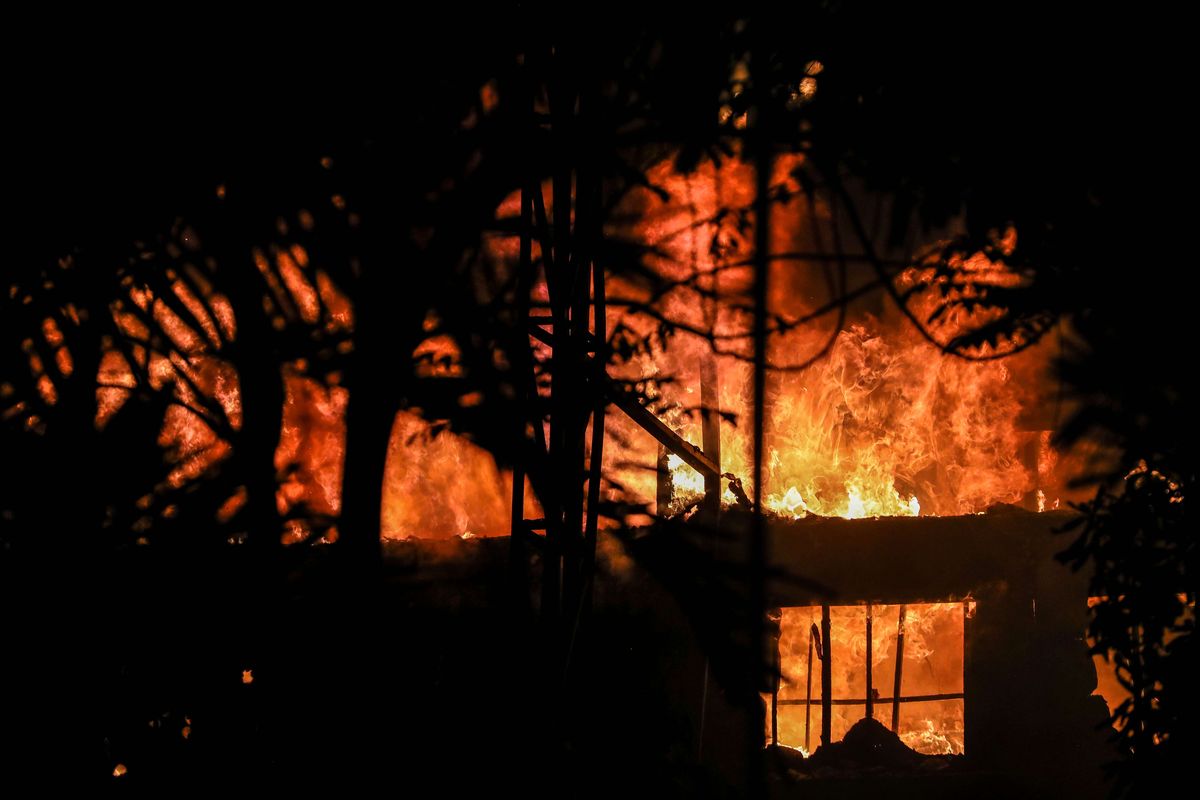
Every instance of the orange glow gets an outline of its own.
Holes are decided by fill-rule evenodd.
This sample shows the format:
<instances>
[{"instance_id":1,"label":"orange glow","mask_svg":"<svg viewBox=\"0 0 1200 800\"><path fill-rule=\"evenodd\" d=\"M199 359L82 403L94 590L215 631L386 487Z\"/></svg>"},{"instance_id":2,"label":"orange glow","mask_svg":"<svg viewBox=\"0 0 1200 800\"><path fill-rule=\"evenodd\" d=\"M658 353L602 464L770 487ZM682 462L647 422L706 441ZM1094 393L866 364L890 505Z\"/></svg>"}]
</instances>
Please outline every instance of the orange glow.
<instances>
[{"instance_id":1,"label":"orange glow","mask_svg":"<svg viewBox=\"0 0 1200 800\"><path fill-rule=\"evenodd\" d=\"M133 341L126 353L112 346L103 353L98 376L96 426L103 429L138 388L141 374L153 389L167 391L178 401L168 407L158 440L171 465L165 487L175 489L197 479L228 456L231 447L204 409L214 403L234 431L241 427L239 375L222 353L223 345L236 337L237 325L232 306L203 272L187 267L187 280L175 279L170 287L191 317L187 321L147 289L128 282L127 299L112 306L118 328ZM498 469L492 456L459 436L420 419L415 413L399 413L389 446L381 521L384 536L396 538L507 534L510 514L510 474ZM349 395L335 371L321 380L308 376L309 364L301 358L283 366L284 407L274 465L277 476L276 509L284 520L280 541L288 545L311 539L315 522L323 532L319 541L333 542L338 536L335 520L340 512L345 448L345 413ZM277 329L292 324L320 327L330 334L352 331L355 316L349 299L299 244L270 251L256 250L253 259L268 288L264 309ZM446 335L433 335L414 351L418 375L436 377L460 375L458 343ZM216 511L216 520L228 524L247 503L246 487L239 487ZM55 388L34 353L30 360L40 376L38 385L48 403L53 401ZM62 340L56 326L49 320L43 329L47 340ZM159 328L166 340L156 349L150 324ZM338 352L349 352L348 340L338 344ZM480 398L467 396L466 406ZM529 507L537 506L529 491Z\"/></svg>"},{"instance_id":2,"label":"orange glow","mask_svg":"<svg viewBox=\"0 0 1200 800\"><path fill-rule=\"evenodd\" d=\"M1001 361L972 362L942 353L882 298L878 287L850 306L843 321L834 312L769 337L766 409L764 503L774 513L798 519L809 514L850 517L974 514L996 503L1019 503L1050 475L1021 460L1022 447L1038 434L1021 428L1021 414L1037 406L1047 358L1040 351ZM620 376L632 380L673 379L659 389L656 400L664 420L693 445L702 445L699 364L706 358L716 358L721 412L736 418L720 422L721 468L752 488L752 391L750 319L744 305L751 279L752 221L743 225L730 209L749 207L753 200L753 169L730 159L718 168L705 164L690 176L679 175L668 161L650 170L651 182L666 189L673 199L666 202L646 191L632 235L656 247L651 266L677 286L654 300L654 308L680 330L622 368ZM772 209L772 253L827 253L832 213L817 200L807 201L792 173L800 158L779 159L771 182L791 195ZM830 300L823 260L797 257L772 261L770 311L775 319L800 319ZM646 503L655 497L654 444L619 414L610 414L610 426L633 446L617 443L613 463L640 464L644 469L627 469L621 481ZM642 335L652 335L660 322L640 310L626 311L627 304L651 299L645 289L611 278L609 330L624 325ZM676 507L688 507L703 491L702 477L673 456L669 463ZM934 292L920 292L928 271L910 268L894 278L898 291L914 290L913 311L924 319L936 309ZM975 282L1009 283L1015 277L1002 266L973 255L963 263ZM973 321L950 313L940 319L938 333L952 335ZM848 266L845 292L874 280L873 272ZM715 333L718 355L712 356L712 343L687 328ZM797 369L826 348L828 352L805 369ZM735 495L725 487L723 502L733 504Z\"/></svg>"},{"instance_id":3,"label":"orange glow","mask_svg":"<svg viewBox=\"0 0 1200 800\"><path fill-rule=\"evenodd\" d=\"M1057 464L1046 440L1031 464L1021 450L1038 433L1020 428L1020 415L1036 404L1044 358L972 363L944 355L878 300L878 287L840 319L830 314L771 337L767 403L764 501L769 509L788 518L975 513L999 502L1018 503L1049 487ZM650 170L650 181L671 193L667 202L648 191L634 201L637 223L607 232L654 246L647 265L677 287L658 294L627 279L610 278L608 328L653 339L661 321L629 307L644 301L680 332L656 340L612 371L616 378L647 382L655 413L692 444L701 445L699 364L711 353L710 341L685 329L714 330L720 411L721 468L751 489L751 378L745 292L749 285L753 220L739 211L753 204L753 170L735 158L702 166L691 177L677 174L668 160ZM172 303L131 281L111 312L128 345L106 349L100 364L95 425L102 428L143 384L172 395L159 439L171 465L165 488L180 488L220 463L230 453L227 430L241 430L240 375L224 352L239 331L233 308L208 272L189 263L168 274ZM485 451L412 408L397 415L388 447L380 525L385 537L495 535L509 532L510 478ZM319 528L329 532L340 511L348 393L337 370L317 374L303 358L283 365L284 409L275 462L278 511L286 519L283 541L304 541ZM253 261L265 284L263 307L241 313L262 313L276 330L297 326L337 336L329 353L351 352L354 315L349 299L305 248L292 244L254 250ZM772 253L827 251L831 211L805 196L792 174L801 159L780 158L772 182L791 196L772 210ZM619 412L609 409L605 473L622 486L619 499L653 502L657 445ZM828 301L830 292L819 260L773 262L770 306L775 319L797 319ZM461 377L460 343L439 330L437 317L429 317L426 338L413 351L418 378ZM672 456L670 463L676 505L687 506L703 492L701 476ZM963 266L981 281L1009 281L1004 268L972 255ZM490 237L489 256L512 262L518 253L515 237ZM242 488L219 509L217 518L230 521L247 500ZM44 400L53 402L55 384L30 352ZM918 287L925 273L912 268L895 278L900 291ZM49 345L64 337L50 320L41 332ZM514 214L520 206L516 194L501 204L497 214ZM872 277L860 269L849 273L848 291ZM805 370L792 369L820 351L828 343L827 354ZM917 315L931 313L930 300L917 292ZM68 373L71 356L62 348L58 371ZM534 302L546 302L545 282L537 281ZM533 342L535 359L549 356L545 344ZM463 406L479 403L481 395L466 395Z\"/></svg>"},{"instance_id":4,"label":"orange glow","mask_svg":"<svg viewBox=\"0 0 1200 800\"><path fill-rule=\"evenodd\" d=\"M332 518L340 512L342 475L345 440L344 416L349 394L345 389L326 386L312 379L295 374L285 370L285 396L283 422L279 444L275 456L275 467L281 479L277 497L280 513L284 515L301 506L309 513Z\"/></svg>"},{"instance_id":5,"label":"orange glow","mask_svg":"<svg viewBox=\"0 0 1200 800\"><path fill-rule=\"evenodd\" d=\"M963 603L908 604L905 613L901 698L963 693ZM858 705L832 704L831 739L838 742L854 723L865 716L866 680L866 606L836 606L831 608L832 699L858 701ZM808 684L810 626L821 627L821 607L782 608L779 647L782 677L779 692L779 743L803 749L805 738L805 702ZM929 754L956 754L964 752L964 702L962 698L900 703L898 734L903 742L918 752ZM872 687L876 695L874 717L889 728L891 720L900 606L880 605L872 606ZM821 739L821 662L815 656L812 665L812 702L809 735L810 750L815 750Z\"/></svg>"},{"instance_id":6,"label":"orange glow","mask_svg":"<svg viewBox=\"0 0 1200 800\"><path fill-rule=\"evenodd\" d=\"M1132 700L1130 685L1123 682L1129 678L1129 674L1120 672L1112 650L1101 653L1092 653L1091 657L1096 674L1097 684L1091 695L1100 697L1104 700L1110 714L1113 727L1120 731L1120 722L1115 716L1121 705ZM1176 620L1176 629L1164 631L1163 644L1168 645L1180 636L1180 631L1193 624L1196 616L1195 602L1185 594L1179 594L1178 598L1182 606L1181 616ZM1088 608L1091 609L1105 602L1107 598L1093 596L1088 598ZM1145 474L1149 470L1143 462L1130 474ZM1087 640L1089 648L1095 646L1095 639L1089 633Z\"/></svg>"},{"instance_id":7,"label":"orange glow","mask_svg":"<svg viewBox=\"0 0 1200 800\"><path fill-rule=\"evenodd\" d=\"M414 414L403 412L397 415L391 436L384 478L382 529L385 538L444 538L454 536L507 535L510 524L511 504L509 491L511 472L498 468L491 454L466 440L423 420ZM525 492L527 509L536 509L536 500L527 484Z\"/></svg>"}]
</instances>

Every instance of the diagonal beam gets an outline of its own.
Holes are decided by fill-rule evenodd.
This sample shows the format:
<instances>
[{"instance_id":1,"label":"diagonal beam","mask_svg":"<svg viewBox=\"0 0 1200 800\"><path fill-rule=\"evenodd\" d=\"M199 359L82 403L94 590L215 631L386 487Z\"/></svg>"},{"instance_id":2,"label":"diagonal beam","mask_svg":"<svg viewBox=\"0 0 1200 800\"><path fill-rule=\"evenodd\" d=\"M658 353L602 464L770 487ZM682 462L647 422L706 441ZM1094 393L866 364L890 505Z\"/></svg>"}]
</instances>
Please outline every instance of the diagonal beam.
<instances>
[{"instance_id":1,"label":"diagonal beam","mask_svg":"<svg viewBox=\"0 0 1200 800\"><path fill-rule=\"evenodd\" d=\"M609 380L605 388L605 393L609 400L671 452L677 455L687 464L705 476L718 476L719 471L715 463L698 448L685 440L639 402L636 396Z\"/></svg>"},{"instance_id":2,"label":"diagonal beam","mask_svg":"<svg viewBox=\"0 0 1200 800\"><path fill-rule=\"evenodd\" d=\"M603 390L606 398L620 409L633 421L649 433L668 450L681 458L684 462L704 476L718 479L721 474L716 463L699 448L684 439L641 404L636 395L620 386L605 373ZM556 337L538 324L532 324L529 331L534 337L552 347L556 345ZM589 362L594 362L594 356L585 356Z\"/></svg>"}]
</instances>

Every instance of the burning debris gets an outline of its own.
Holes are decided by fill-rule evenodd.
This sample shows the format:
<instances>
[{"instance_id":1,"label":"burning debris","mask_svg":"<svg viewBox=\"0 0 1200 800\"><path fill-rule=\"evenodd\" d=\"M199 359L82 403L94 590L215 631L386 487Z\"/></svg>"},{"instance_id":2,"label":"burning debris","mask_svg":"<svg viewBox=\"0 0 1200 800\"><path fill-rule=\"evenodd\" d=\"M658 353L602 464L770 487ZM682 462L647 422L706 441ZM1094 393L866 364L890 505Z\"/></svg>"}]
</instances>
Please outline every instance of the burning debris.
<instances>
[{"instance_id":1,"label":"burning debris","mask_svg":"<svg viewBox=\"0 0 1200 800\"><path fill-rule=\"evenodd\" d=\"M872 773L903 773L921 769L941 769L954 764L954 760L941 755L922 754L909 747L892 731L876 720L863 717L853 725L840 740L817 748L811 757L798 761L792 761L792 768L807 776L830 777L836 775L868 775Z\"/></svg>"},{"instance_id":2,"label":"burning debris","mask_svg":"<svg viewBox=\"0 0 1200 800\"><path fill-rule=\"evenodd\" d=\"M782 609L778 644L781 679L768 711L770 735L778 743L812 752L819 735L836 743L860 720L875 715L891 720L891 730L910 748L924 754L961 754L964 750L963 650L966 610L963 603L913 604L891 605L873 604ZM824 727L824 714L831 714L829 728Z\"/></svg>"}]
</instances>

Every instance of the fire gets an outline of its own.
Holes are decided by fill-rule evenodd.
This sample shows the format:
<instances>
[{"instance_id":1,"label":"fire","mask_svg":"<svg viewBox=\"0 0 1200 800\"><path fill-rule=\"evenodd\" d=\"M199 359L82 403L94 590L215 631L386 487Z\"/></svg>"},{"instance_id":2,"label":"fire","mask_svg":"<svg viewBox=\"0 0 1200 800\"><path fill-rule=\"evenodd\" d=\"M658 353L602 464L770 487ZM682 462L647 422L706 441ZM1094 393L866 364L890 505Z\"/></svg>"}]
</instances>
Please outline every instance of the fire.
<instances>
[{"instance_id":1,"label":"fire","mask_svg":"<svg viewBox=\"0 0 1200 800\"><path fill-rule=\"evenodd\" d=\"M840 740L851 726L866 715L867 614L871 614L871 686L875 699L873 716L887 727L891 726L897 657L901 647L899 632L903 629L898 736L911 748L925 754L958 754L964 752L963 647L964 603L935 603L901 606L837 606L830 608L832 675L831 739ZM814 625L821 630L821 607L782 608L779 645L781 680L778 696L779 744L812 751L820 744L821 718L821 665L819 644L811 634ZM808 738L806 747L806 704L812 701L807 719ZM813 654L810 693L810 637ZM945 699L906 700L951 695Z\"/></svg>"},{"instance_id":2,"label":"fire","mask_svg":"<svg viewBox=\"0 0 1200 800\"><path fill-rule=\"evenodd\" d=\"M974 514L998 503L1021 503L1037 484L1051 479L1042 463L1026 464L1021 451L1039 433L1022 428L1022 414L1036 407L1047 358L1041 351L1016 359L974 362L945 354L879 298L879 288L840 317L834 312L769 336L766 399L763 505L777 515L797 519L810 515L854 517ZM753 194L753 170L735 159L681 176L668 161L649 171L653 184L666 188L672 199L664 201L646 192L633 236L656 247L652 265L675 286L658 297L613 279L609 330L624 327L649 336L665 318L676 330L623 367L621 377L658 383L654 401L663 418L690 443L702 447L699 363L715 360L720 410L720 467L742 481L748 494L753 473L751 437L753 408L748 317L742 305L751 278L747 224L728 209L749 207ZM780 159L771 181L789 199L772 209L772 253L817 253L832 223L832 211L805 197L792 173L801 160ZM820 260L772 262L770 310L776 319L803 319L831 299ZM689 507L703 492L703 479L678 458L668 461L676 507ZM936 310L937 297L921 291L928 272L915 267L897 272L897 289L913 293L913 311L923 319ZM974 256L966 262L972 273L998 283L1011 278L1001 267ZM621 478L643 498L655 497L651 472ZM862 270L848 270L842 292L851 292L875 278ZM648 453L617 443L623 463L646 463ZM938 323L951 334L971 321L949 314ZM632 440L637 434L614 413L609 423ZM735 496L725 489L723 502L733 504ZM639 305L653 299L651 310Z\"/></svg>"},{"instance_id":3,"label":"fire","mask_svg":"<svg viewBox=\"0 0 1200 800\"><path fill-rule=\"evenodd\" d=\"M796 518L807 516L809 510L798 490L792 485L781 498L773 496L767 499L769 506L778 513Z\"/></svg>"},{"instance_id":4,"label":"fire","mask_svg":"<svg viewBox=\"0 0 1200 800\"><path fill-rule=\"evenodd\" d=\"M1032 465L1019 454L1032 435L1017 422L1035 400L1043 358L972 363L945 355L879 302L876 287L841 317L823 316L770 335L763 496L766 509L786 518L976 513L998 502L1016 503L1051 481L1055 458L1045 445ZM611 370L615 378L645 382L656 413L690 443L702 446L699 364L714 358L720 413L720 467L752 489L752 401L746 311L739 303L749 285L752 220L739 211L753 203L753 170L735 158L682 175L667 160L650 170L651 183L667 189L668 201L648 191L633 201L636 223L607 231L654 247L648 265L676 287L660 293L615 275L610 280L608 330L651 343ZM165 484L154 491L164 496L199 478L230 456L229 432L241 428L240 377L225 351L240 329L234 308L202 268L189 264L168 268L169 298L131 280L111 312L130 344L105 351L100 367L96 424L103 427L144 382L174 396L159 437L171 467ZM510 475L487 453L414 409L397 414L388 449L380 527L387 538L507 534L511 502ZM278 510L288 520L284 542L300 542L331 526L340 512L347 394L336 371L318 376L302 357L283 365L284 409L275 460ZM253 251L252 262L265 283L264 308L276 330L292 326L350 336L355 328L352 303L324 269L297 243ZM787 199L773 208L771 252L819 252L834 217L829 209L805 197L793 174L801 159L779 159L772 182ZM618 499L652 502L656 445L615 410L609 410L605 465ZM830 300L824 261L773 261L771 311L775 320L802 318ZM459 374L459 345L430 319L427 339L412 352L419 376L435 379ZM677 505L685 506L703 495L703 478L674 455L667 461ZM73 364L57 327L48 324L42 332L64 374ZM492 256L511 262L517 254L514 237L495 237L489 245ZM242 487L215 513L228 522L246 501ZM918 289L924 273L913 267L895 278L900 290ZM841 290L855 292L871 275L851 269ZM998 272L992 264L967 260L982 277ZM508 214L520 205L515 194L496 213ZM721 499L733 505L737 495L726 481ZM546 346L534 342L535 359L546 357ZM52 398L55 386L48 378L42 395ZM534 284L535 299L544 300L545 286ZM820 351L823 357L797 369Z\"/></svg>"},{"instance_id":5,"label":"fire","mask_svg":"<svg viewBox=\"0 0 1200 800\"><path fill-rule=\"evenodd\" d=\"M232 454L222 426L237 432L241 425L240 376L222 350L237 337L237 321L232 305L199 270L188 267L188 274L169 273L171 298L156 297L150 289L129 281L126 295L111 308L119 329L136 342L125 352L115 346L104 352L99 369L95 425L103 428L132 396L144 374L152 389L169 392L177 402L168 407L158 439L171 465L165 482L146 497L145 505L200 478ZM509 532L511 474L499 469L489 453L413 412L397 414L388 447L380 527L387 538L499 535ZM280 533L284 544L300 543L323 531L320 542L337 538L336 518L340 512L345 449L345 414L349 396L337 372L314 377L305 358L283 364L280 376L284 391L282 421L274 462L277 477L276 508L285 521ZM349 299L299 244L253 253L253 263L264 280L273 328L302 324L332 333L353 331L354 316ZM458 370L458 347L448 336L433 334L413 352L418 374L427 377L454 376ZM219 522L230 523L247 500L242 486L214 512ZM49 323L43 332L48 341L59 345L62 335ZM174 310L180 302L191 316L186 320ZM70 363L65 349L59 363ZM164 341L153 347L159 330Z\"/></svg>"},{"instance_id":6,"label":"fire","mask_svg":"<svg viewBox=\"0 0 1200 800\"><path fill-rule=\"evenodd\" d=\"M508 534L512 502L507 489L511 484L511 473L497 467L495 460L487 451L411 413L403 412L397 415L389 443L389 453L385 469L382 527L384 537L399 539L411 537L432 538L467 537ZM536 507L531 490L526 487L527 508Z\"/></svg>"}]
</instances>

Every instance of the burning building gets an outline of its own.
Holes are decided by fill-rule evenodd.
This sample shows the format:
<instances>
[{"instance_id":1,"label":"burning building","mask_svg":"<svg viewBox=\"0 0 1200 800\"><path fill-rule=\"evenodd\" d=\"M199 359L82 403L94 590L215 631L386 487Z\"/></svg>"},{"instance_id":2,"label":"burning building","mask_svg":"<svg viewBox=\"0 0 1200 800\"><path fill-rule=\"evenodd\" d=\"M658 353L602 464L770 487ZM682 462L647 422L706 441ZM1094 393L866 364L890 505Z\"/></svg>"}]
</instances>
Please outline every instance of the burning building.
<instances>
[{"instance_id":1,"label":"burning building","mask_svg":"<svg viewBox=\"0 0 1200 800\"><path fill-rule=\"evenodd\" d=\"M714 144L625 124L617 82L550 47L528 51L445 103L429 89L430 149L453 170L410 158L384 181L339 154L310 159L315 185L254 209L246 183L212 182L209 204L112 270L112 284L95 290L82 250L7 292L19 352L0 386L0 416L23 436L71 453L84 498L63 512L71 530L100 530L127 563L200 551L252 599L218 604L228 616L249 618L218 666L244 694L319 675L366 707L374 698L354 693L360 670L384 686L394 671L422 688L404 694L461 751L465 731L518 764L520 734L571 727L569 757L664 741L662 761L735 787L764 774L782 796L1096 796L1108 712L1129 695L1088 657L1088 579L1058 561L1087 452L1060 450L1054 435L1073 411L1051 366L1073 335L1061 316L1021 306L1020 324L1006 327L1006 299L1021 298L1036 274L1018 245L1046 231L1005 219L984 233L955 207L918 223L899 198L823 161L807 116L846 75L814 58L784 59L773 119L742 50L721 64ZM330 720L363 722L331 700L309 722L279 694L270 704L280 745L262 763L299 765L304 735ZM339 627L346 607L403 630L404 655L377 653ZM181 719L187 745L205 741L205 712L155 709L150 730ZM5 519L30 530L46 495L20 491ZM361 735L333 745L343 765L390 749ZM659 740L625 720L653 702L668 710ZM415 732L391 739L413 764L436 749ZM221 593L184 556L168 563L214 597ZM127 783L144 767L123 755L104 772ZM605 723L565 723L573 703ZM608 685L601 667L578 678L588 656L620 676ZM208 715L241 732L226 704Z\"/></svg>"},{"instance_id":2,"label":"burning building","mask_svg":"<svg viewBox=\"0 0 1200 800\"><path fill-rule=\"evenodd\" d=\"M795 178L799 161L780 160L771 181L780 201L772 205L772 313L763 425L762 502L768 517L767 559L773 573L802 576L821 590L771 580L765 600L775 611L776 688L764 696L763 742L806 755L840 742L861 719L876 719L916 754L951 758L950 782L1001 773L1022 785L1068 785L1095 773L1094 725L1104 717L1083 638L1087 593L1082 581L1053 560L1066 490L1059 457L1049 443L1053 395L1044 347L999 360L971 360L947 354L880 301L882 289L853 252L833 266L822 250L837 213L805 196ZM751 268L746 223L737 212L753 202L753 169L735 158L682 175L667 160L648 172L670 199L647 192L630 200L636 223L624 233L647 245L655 278L647 284L614 276L608 283L606 323L615 344L634 342L611 371L599 500L655 509L659 520L747 533L753 473L751 352L747 348L747 312L734 301L745 294ZM229 450L219 431L241 426L237 371L221 353L238 335L229 303L193 264L171 271L159 295L133 282L113 310L120 331L136 342L153 342L152 327L170 346L107 350L101 363L96 424L102 428L140 384L136 374L177 397L159 436L174 465L165 482L139 502L147 517L168 515L173 493L220 465ZM507 536L512 525L536 542L548 526L531 483L510 491L514 473L472 442L411 410L395 416L383 480L382 537L420 548L423 539ZM347 393L337 371L314 372L305 358L285 364L281 431L275 455L283 545L338 540ZM354 328L354 312L341 289L299 243L254 256L277 327L308 326L338 345ZM451 380L462 374L461 346L431 311L413 356L423 376ZM531 285L531 347L536 365L553 361L552 320L535 310L549 301L544 278ZM895 285L932 315L937 298L920 292L926 276L918 264L894 273ZM221 520L235 519L247 495L240 486L216 510ZM973 271L982 279L1010 280L1003 265L978 259ZM514 241L499 236L490 247L499 261L519 256ZM521 198L513 195L497 213L518 215ZM949 315L941 325L952 332L971 322ZM58 334L48 321L45 342L54 347ZM187 233L176 255L186 260Z\"/></svg>"}]
</instances>

